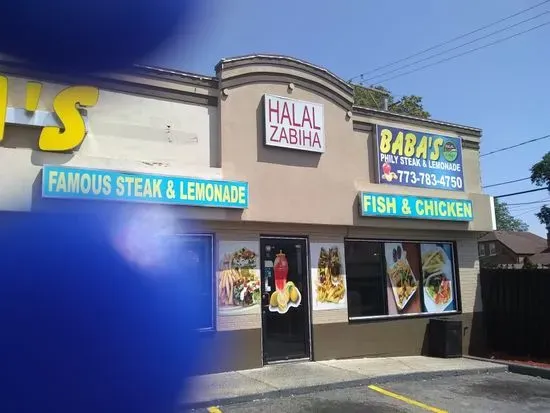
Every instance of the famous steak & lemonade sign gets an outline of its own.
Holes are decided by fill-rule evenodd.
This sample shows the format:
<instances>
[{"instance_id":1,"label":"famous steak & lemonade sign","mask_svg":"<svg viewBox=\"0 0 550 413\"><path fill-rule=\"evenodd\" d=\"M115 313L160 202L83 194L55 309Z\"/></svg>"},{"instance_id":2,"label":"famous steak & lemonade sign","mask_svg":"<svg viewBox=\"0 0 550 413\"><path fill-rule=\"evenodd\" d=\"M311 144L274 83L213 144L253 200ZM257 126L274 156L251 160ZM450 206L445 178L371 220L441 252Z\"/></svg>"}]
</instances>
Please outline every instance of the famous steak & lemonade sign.
<instances>
[{"instance_id":1,"label":"famous steak & lemonade sign","mask_svg":"<svg viewBox=\"0 0 550 413\"><path fill-rule=\"evenodd\" d=\"M378 125L376 129L377 141L378 182L387 184L458 191L464 191L461 138L457 138L404 129Z\"/></svg>"}]
</instances>

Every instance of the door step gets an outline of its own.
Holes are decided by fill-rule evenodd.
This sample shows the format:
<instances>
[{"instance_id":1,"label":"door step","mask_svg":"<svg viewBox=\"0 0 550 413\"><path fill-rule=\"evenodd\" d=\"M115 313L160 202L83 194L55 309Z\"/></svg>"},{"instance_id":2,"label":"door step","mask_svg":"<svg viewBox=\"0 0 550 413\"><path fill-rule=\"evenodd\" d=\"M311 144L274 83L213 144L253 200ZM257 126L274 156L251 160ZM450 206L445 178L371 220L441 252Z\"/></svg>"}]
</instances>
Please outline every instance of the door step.
<instances>
[{"instance_id":1,"label":"door step","mask_svg":"<svg viewBox=\"0 0 550 413\"><path fill-rule=\"evenodd\" d=\"M266 362L263 364L266 366L271 365L282 364L295 363L299 363L310 362L311 360L312 359L305 357L307 358L297 358L285 360L281 360Z\"/></svg>"}]
</instances>

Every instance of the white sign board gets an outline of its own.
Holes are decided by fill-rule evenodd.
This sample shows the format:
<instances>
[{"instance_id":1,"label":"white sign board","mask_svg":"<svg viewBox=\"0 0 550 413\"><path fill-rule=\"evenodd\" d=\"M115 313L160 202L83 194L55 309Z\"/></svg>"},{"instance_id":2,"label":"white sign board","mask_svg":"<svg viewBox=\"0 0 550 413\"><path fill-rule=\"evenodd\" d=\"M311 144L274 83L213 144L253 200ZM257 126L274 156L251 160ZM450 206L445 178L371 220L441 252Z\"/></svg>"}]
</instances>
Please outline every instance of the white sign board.
<instances>
[{"instance_id":1,"label":"white sign board","mask_svg":"<svg viewBox=\"0 0 550 413\"><path fill-rule=\"evenodd\" d=\"M321 153L325 153L324 112L323 104L314 103L280 97L266 94L264 95L265 139L265 144L269 146L275 146L305 151Z\"/></svg>"}]
</instances>

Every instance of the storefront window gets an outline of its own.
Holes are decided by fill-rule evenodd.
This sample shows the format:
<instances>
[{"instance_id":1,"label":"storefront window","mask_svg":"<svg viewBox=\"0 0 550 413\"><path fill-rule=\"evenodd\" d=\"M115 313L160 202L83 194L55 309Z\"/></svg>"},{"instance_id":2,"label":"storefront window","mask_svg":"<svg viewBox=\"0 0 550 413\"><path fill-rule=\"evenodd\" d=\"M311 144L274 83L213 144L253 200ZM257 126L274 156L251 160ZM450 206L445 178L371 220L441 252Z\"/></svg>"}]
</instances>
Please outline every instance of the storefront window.
<instances>
[{"instance_id":1,"label":"storefront window","mask_svg":"<svg viewBox=\"0 0 550 413\"><path fill-rule=\"evenodd\" d=\"M169 259L174 260L176 271L186 278L186 284L194 287L188 292L190 296L180 298L186 300L192 299L197 310L194 314L194 323L197 328L203 330L213 329L214 325L215 317L213 293L213 237L210 235L179 235L168 237L170 250Z\"/></svg>"},{"instance_id":2,"label":"storefront window","mask_svg":"<svg viewBox=\"0 0 550 413\"><path fill-rule=\"evenodd\" d=\"M347 271L348 305L348 311L349 317L360 317L386 315L384 272L384 262L382 252L382 244L378 242L348 241L345 244L345 259Z\"/></svg>"},{"instance_id":3,"label":"storefront window","mask_svg":"<svg viewBox=\"0 0 550 413\"><path fill-rule=\"evenodd\" d=\"M346 240L345 247L347 270L348 296L348 315L351 320L377 316L399 316L429 313L442 313L458 310L453 247L451 243L425 243L396 241L388 242L378 241Z\"/></svg>"}]
</instances>

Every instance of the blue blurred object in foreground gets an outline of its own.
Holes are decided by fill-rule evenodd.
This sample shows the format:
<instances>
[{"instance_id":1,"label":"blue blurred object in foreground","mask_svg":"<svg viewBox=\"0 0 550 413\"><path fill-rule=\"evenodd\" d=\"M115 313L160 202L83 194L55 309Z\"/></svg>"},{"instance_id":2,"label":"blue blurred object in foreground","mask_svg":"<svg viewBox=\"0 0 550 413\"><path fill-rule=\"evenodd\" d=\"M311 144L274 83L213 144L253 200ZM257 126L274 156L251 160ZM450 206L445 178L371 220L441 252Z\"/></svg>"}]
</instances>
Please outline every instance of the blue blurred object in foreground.
<instances>
[{"instance_id":1,"label":"blue blurred object in foreground","mask_svg":"<svg viewBox=\"0 0 550 413\"><path fill-rule=\"evenodd\" d=\"M180 31L193 24L198 15L194 12L201 2L196 0L100 0L96 1L54 0L4 1L2 12L2 23L0 27L0 53L6 54L30 62L34 68L65 73L88 73L114 70L127 67L138 62L145 56L155 51L176 29Z\"/></svg>"},{"instance_id":2,"label":"blue blurred object in foreground","mask_svg":"<svg viewBox=\"0 0 550 413\"><path fill-rule=\"evenodd\" d=\"M191 362L197 359L196 337L192 331L192 311L186 311L185 280L180 271L165 264L149 272L129 265L113 246L105 218L86 218L78 216L20 214L2 221L0 229L1 272L0 277L0 325L2 329L0 344L0 402L2 413L34 413L38 412L75 413L163 413L174 412L182 394L184 378L192 372Z\"/></svg>"}]
</instances>

